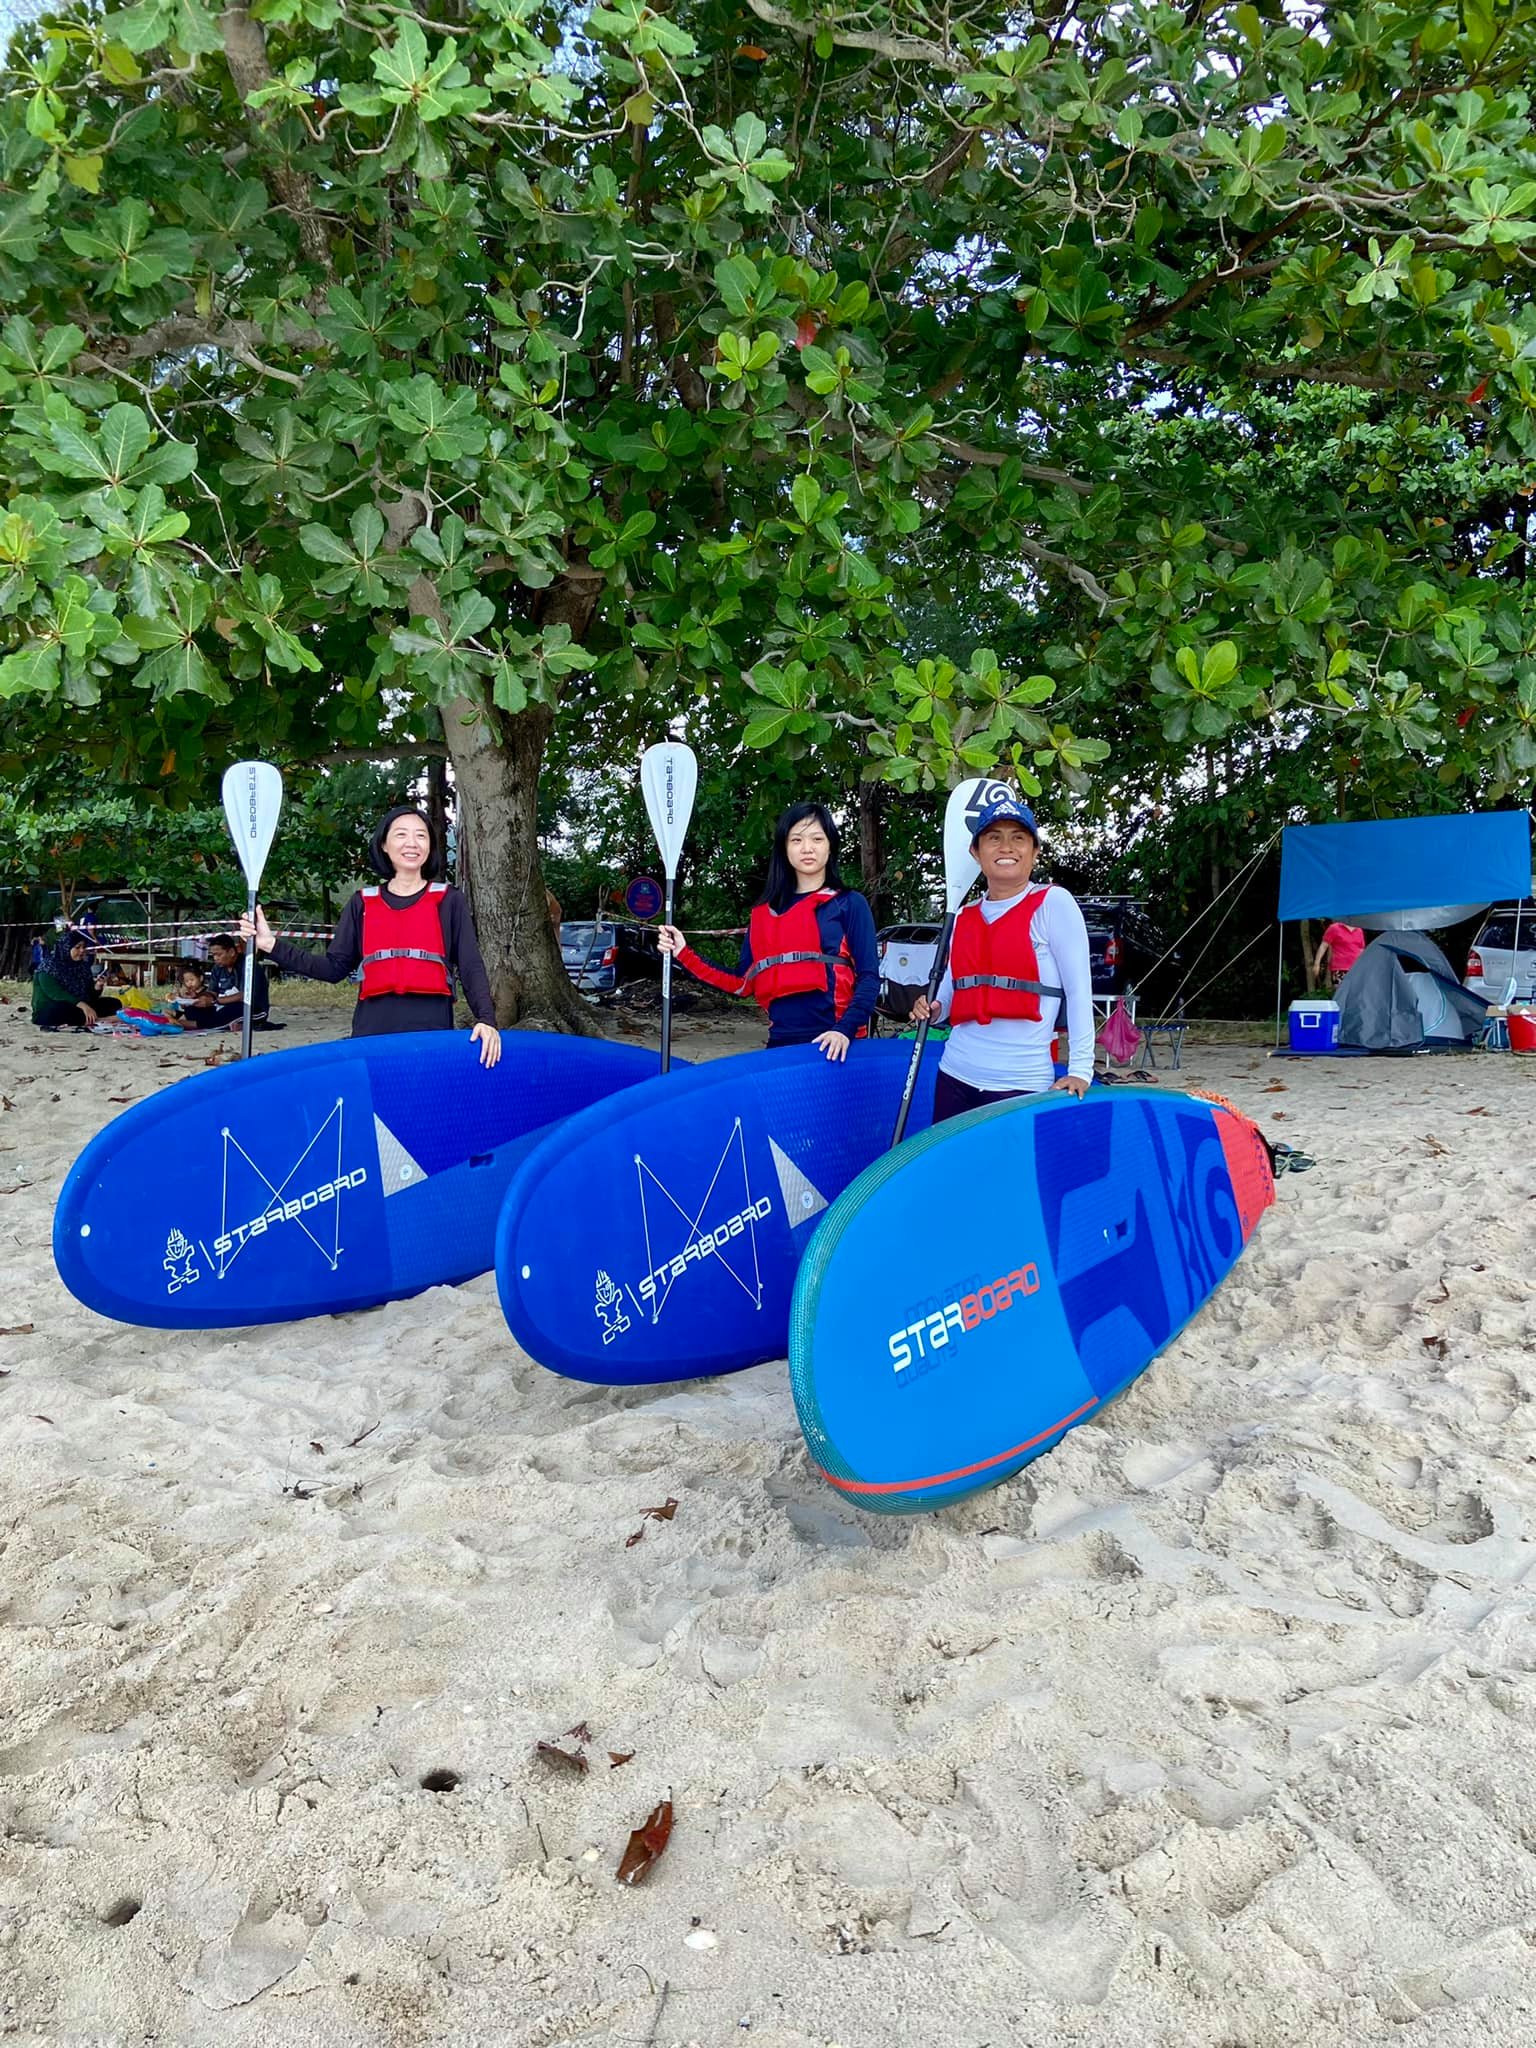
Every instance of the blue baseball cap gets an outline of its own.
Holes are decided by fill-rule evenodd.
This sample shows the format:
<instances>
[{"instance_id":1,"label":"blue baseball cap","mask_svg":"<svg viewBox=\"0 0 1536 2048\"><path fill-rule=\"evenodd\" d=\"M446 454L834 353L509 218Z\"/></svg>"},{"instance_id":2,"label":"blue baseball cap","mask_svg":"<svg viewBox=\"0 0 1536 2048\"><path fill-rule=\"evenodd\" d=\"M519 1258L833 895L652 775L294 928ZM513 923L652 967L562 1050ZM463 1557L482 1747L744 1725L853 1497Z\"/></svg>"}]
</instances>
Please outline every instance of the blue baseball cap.
<instances>
[{"instance_id":1,"label":"blue baseball cap","mask_svg":"<svg viewBox=\"0 0 1536 2048\"><path fill-rule=\"evenodd\" d=\"M1039 844L1039 832L1033 812L1021 801L1012 797L1004 797L988 805L979 815L971 841L973 850L982 834L995 825L1007 821L1019 822Z\"/></svg>"}]
</instances>

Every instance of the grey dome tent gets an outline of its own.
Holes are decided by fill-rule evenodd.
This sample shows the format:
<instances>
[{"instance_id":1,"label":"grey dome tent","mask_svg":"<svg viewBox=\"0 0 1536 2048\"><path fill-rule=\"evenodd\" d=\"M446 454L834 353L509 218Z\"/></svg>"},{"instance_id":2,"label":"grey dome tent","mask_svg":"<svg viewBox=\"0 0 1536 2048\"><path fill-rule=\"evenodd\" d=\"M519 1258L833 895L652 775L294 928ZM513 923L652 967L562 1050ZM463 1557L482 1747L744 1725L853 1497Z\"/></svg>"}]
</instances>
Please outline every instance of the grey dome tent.
<instances>
[{"instance_id":1,"label":"grey dome tent","mask_svg":"<svg viewBox=\"0 0 1536 2048\"><path fill-rule=\"evenodd\" d=\"M1483 1024L1489 1004L1458 983L1444 954L1428 937L1416 932L1382 932L1366 948L1353 968L1342 978L1335 993L1340 1009L1339 1045L1376 1052L1412 1052L1429 1045L1464 1042ZM1430 1010L1432 1028L1426 1031L1425 1012L1417 999L1404 962L1426 969L1431 993L1440 999L1439 1018Z\"/></svg>"}]
</instances>

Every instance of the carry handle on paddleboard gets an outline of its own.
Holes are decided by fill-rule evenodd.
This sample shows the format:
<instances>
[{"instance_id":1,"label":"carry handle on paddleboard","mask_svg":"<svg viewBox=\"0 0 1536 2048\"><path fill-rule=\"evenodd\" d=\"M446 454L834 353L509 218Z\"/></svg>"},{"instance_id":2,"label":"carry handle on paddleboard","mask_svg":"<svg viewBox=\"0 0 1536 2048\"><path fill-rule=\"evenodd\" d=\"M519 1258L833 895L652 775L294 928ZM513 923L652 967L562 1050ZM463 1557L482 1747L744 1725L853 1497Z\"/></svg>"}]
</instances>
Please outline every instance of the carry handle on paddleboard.
<instances>
[{"instance_id":1,"label":"carry handle on paddleboard","mask_svg":"<svg viewBox=\"0 0 1536 2048\"><path fill-rule=\"evenodd\" d=\"M957 910L981 871L971 849L976 822L987 805L1016 795L1008 785L987 777L970 779L953 790L946 804L944 826L944 852L946 891L946 910L926 991L929 1013L921 1020L890 1144L892 1149L903 1140L930 1026L932 1007L946 968Z\"/></svg>"},{"instance_id":2,"label":"carry handle on paddleboard","mask_svg":"<svg viewBox=\"0 0 1536 2048\"><path fill-rule=\"evenodd\" d=\"M227 769L222 780L222 798L226 821L248 885L247 914L254 926L261 877L276 829L283 798L282 776L273 765L258 761L237 762ZM256 945L254 935L246 946L241 1058L251 1057Z\"/></svg>"},{"instance_id":3,"label":"carry handle on paddleboard","mask_svg":"<svg viewBox=\"0 0 1536 2048\"><path fill-rule=\"evenodd\" d=\"M661 855L665 877L663 921L669 925L673 922L675 883L678 862L694 804L697 785L697 761L691 749L679 742L663 742L646 749L641 762L642 790L648 817ZM670 1071L672 1015L671 983L672 955L662 951L661 1073Z\"/></svg>"}]
</instances>

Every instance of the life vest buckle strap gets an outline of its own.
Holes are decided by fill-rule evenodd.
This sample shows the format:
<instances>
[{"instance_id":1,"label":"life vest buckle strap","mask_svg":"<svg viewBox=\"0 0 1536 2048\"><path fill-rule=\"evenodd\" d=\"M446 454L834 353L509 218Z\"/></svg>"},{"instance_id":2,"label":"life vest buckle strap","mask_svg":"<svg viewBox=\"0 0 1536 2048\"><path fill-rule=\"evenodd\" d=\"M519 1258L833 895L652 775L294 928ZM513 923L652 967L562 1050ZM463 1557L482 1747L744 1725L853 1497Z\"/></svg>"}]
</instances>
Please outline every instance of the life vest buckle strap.
<instances>
[{"instance_id":1,"label":"life vest buckle strap","mask_svg":"<svg viewBox=\"0 0 1536 2048\"><path fill-rule=\"evenodd\" d=\"M761 974L777 967L805 963L813 963L835 967L839 964L839 956L831 955L817 951L792 951L769 956L760 961L754 961L746 971L745 980L749 982Z\"/></svg>"},{"instance_id":2,"label":"life vest buckle strap","mask_svg":"<svg viewBox=\"0 0 1536 2048\"><path fill-rule=\"evenodd\" d=\"M1046 984L1037 980L982 974L956 977L951 985L957 991L980 987L1063 999L1065 992L1060 986Z\"/></svg>"},{"instance_id":3,"label":"life vest buckle strap","mask_svg":"<svg viewBox=\"0 0 1536 2048\"><path fill-rule=\"evenodd\" d=\"M377 962L394 959L403 959L424 961L447 968L447 956L439 952L414 948L390 948L369 953L362 956L360 965L366 967Z\"/></svg>"}]
</instances>

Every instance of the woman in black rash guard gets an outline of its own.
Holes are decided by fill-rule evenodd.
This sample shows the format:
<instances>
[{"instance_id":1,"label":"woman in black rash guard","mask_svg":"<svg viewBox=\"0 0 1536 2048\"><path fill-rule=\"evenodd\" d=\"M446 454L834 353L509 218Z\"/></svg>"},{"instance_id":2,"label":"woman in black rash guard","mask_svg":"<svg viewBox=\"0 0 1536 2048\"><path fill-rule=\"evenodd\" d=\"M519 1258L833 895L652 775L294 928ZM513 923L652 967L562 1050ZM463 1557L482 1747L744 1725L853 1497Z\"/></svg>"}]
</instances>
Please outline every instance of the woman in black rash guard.
<instances>
[{"instance_id":1,"label":"woman in black rash guard","mask_svg":"<svg viewBox=\"0 0 1536 2048\"><path fill-rule=\"evenodd\" d=\"M408 805L387 812L370 841L367 861L382 883L357 891L347 904L325 955L313 953L274 934L259 906L254 920L242 917L240 934L286 971L335 984L362 965L362 985L352 1024L352 1036L453 1029L452 971L458 974L467 1003L477 1020L471 1033L483 1065L495 1066L502 1050L490 987L465 899L459 890L438 880L441 863L428 820Z\"/></svg>"},{"instance_id":2,"label":"woman in black rash guard","mask_svg":"<svg viewBox=\"0 0 1536 2048\"><path fill-rule=\"evenodd\" d=\"M769 1049L812 1043L831 1061L845 1060L851 1040L865 1034L879 995L878 947L872 914L864 897L844 886L838 868L838 833L828 810L818 803L799 803L786 810L777 825L764 893L754 909L734 975L697 955L676 927L662 926L658 943L695 977L727 993L753 996L769 1018Z\"/></svg>"}]
</instances>

